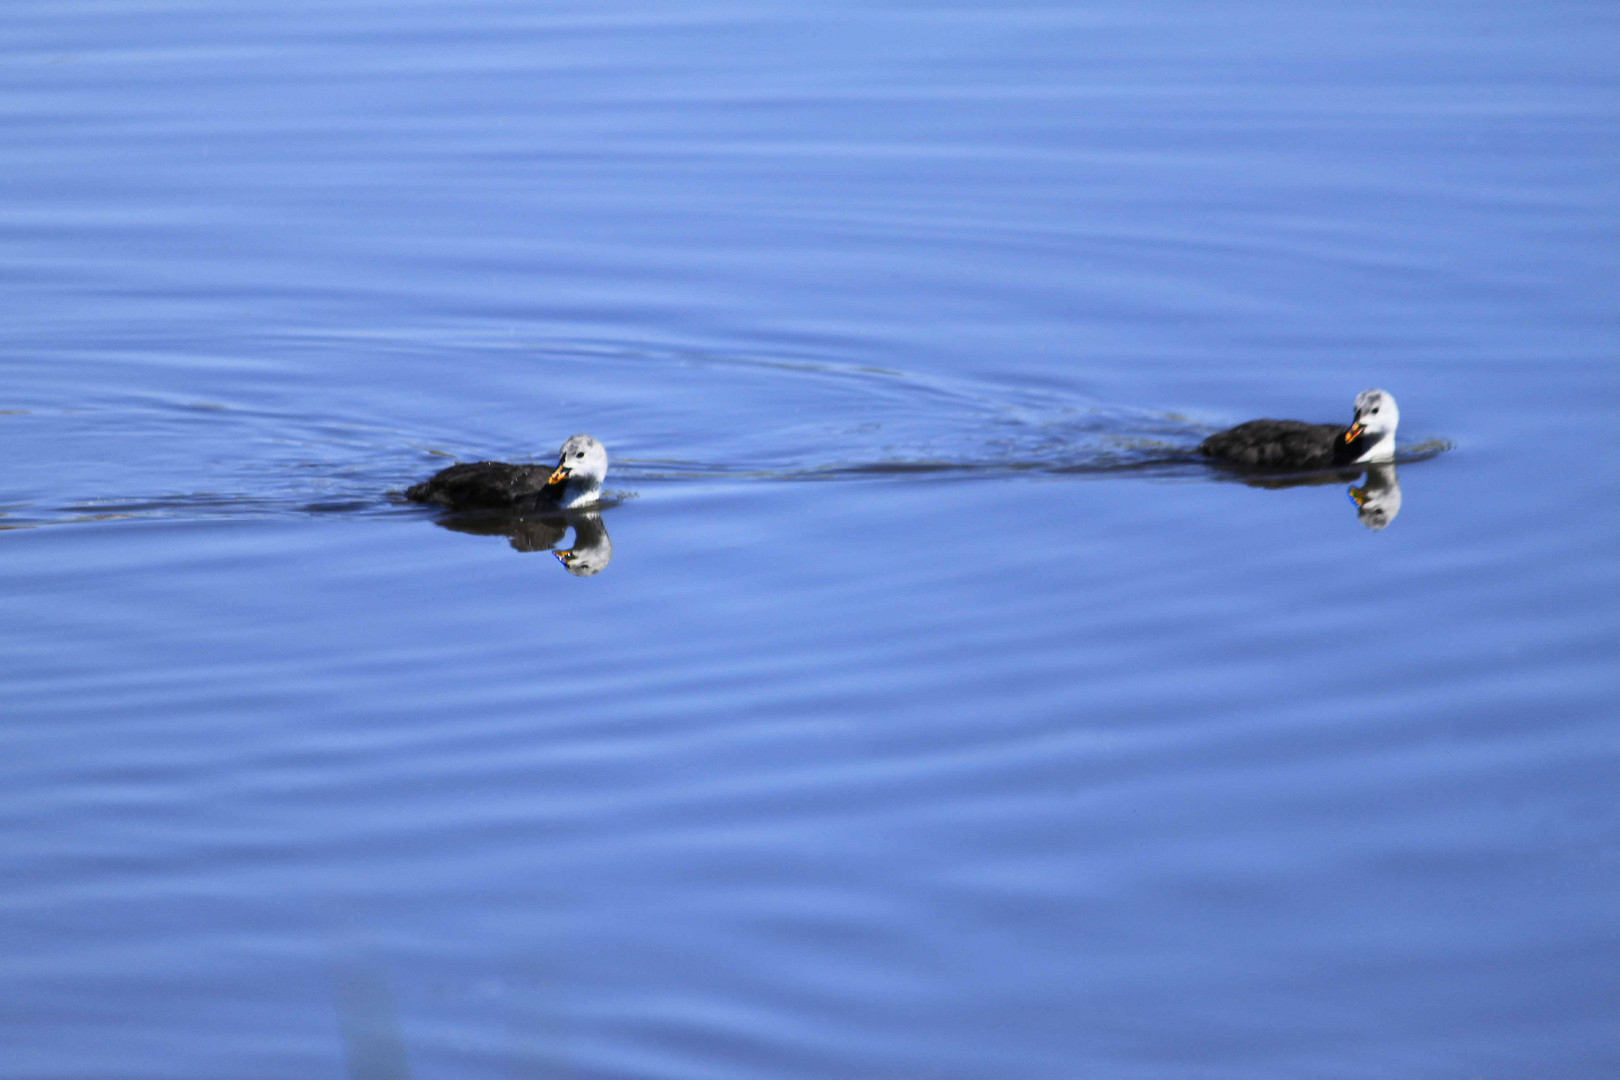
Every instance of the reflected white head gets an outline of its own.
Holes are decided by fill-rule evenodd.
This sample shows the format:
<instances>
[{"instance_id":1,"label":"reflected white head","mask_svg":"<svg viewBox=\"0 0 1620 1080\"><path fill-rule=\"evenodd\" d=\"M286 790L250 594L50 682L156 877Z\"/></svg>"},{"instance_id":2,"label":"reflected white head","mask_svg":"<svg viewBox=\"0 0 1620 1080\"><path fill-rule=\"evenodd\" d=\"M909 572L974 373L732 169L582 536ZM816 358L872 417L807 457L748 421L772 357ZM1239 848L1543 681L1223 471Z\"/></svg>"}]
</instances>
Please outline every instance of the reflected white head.
<instances>
[{"instance_id":1,"label":"reflected white head","mask_svg":"<svg viewBox=\"0 0 1620 1080\"><path fill-rule=\"evenodd\" d=\"M575 542L570 549L551 552L571 575L580 577L593 576L601 572L611 560L613 552L611 541L598 513L586 512L574 520Z\"/></svg>"},{"instance_id":2,"label":"reflected white head","mask_svg":"<svg viewBox=\"0 0 1620 1080\"><path fill-rule=\"evenodd\" d=\"M1378 389L1370 389L1356 395L1354 421L1344 437L1346 442L1363 439L1365 448L1354 460L1360 462L1393 460L1395 449L1395 434L1399 419L1399 410L1393 395Z\"/></svg>"},{"instance_id":3,"label":"reflected white head","mask_svg":"<svg viewBox=\"0 0 1620 1080\"><path fill-rule=\"evenodd\" d=\"M587 434L578 434L570 437L560 449L558 464L548 480L549 484L563 484L563 491L557 502L560 508L570 508L597 500L608 468L608 456L602 444Z\"/></svg>"},{"instance_id":4,"label":"reflected white head","mask_svg":"<svg viewBox=\"0 0 1620 1080\"><path fill-rule=\"evenodd\" d=\"M1356 504L1359 522L1370 530L1377 531L1386 527L1399 514L1402 503L1402 492L1396 476L1396 467L1392 464L1370 464L1367 470L1364 484L1349 488L1349 497Z\"/></svg>"}]
</instances>

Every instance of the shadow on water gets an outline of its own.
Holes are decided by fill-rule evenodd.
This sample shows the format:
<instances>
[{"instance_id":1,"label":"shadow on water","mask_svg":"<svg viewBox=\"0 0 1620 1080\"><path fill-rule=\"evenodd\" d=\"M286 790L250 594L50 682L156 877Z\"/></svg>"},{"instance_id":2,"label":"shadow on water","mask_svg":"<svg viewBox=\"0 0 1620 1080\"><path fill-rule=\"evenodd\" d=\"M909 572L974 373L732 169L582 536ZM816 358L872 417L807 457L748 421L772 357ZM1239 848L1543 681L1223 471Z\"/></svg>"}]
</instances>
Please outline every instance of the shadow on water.
<instances>
[{"instance_id":1,"label":"shadow on water","mask_svg":"<svg viewBox=\"0 0 1620 1080\"><path fill-rule=\"evenodd\" d=\"M1401 494L1393 467L1428 461L1450 449L1450 443L1435 438L1400 450L1391 466L1296 473L1244 472L1208 462L1192 449L1199 429L1188 427L1188 437L1179 443L1119 435L1116 446L1070 449L1041 456L989 456L977 459L902 458L755 469L697 462L622 460L614 478L632 484L660 484L685 481L731 481L824 482L854 479L990 479L1023 476L1178 479L1213 478L1259 488L1278 489L1354 482L1366 472L1367 484L1351 493L1369 527L1383 527L1398 514ZM291 491L280 497L244 493L202 492L151 498L76 501L55 508L20 502L0 505L0 532L49 525L152 519L171 520L325 515L383 516L409 506L390 485L397 477L367 479L351 475L343 479L355 490L316 501L297 499ZM518 552L553 551L571 526L576 540L569 550L555 552L570 572L583 577L600 572L611 559L612 547L599 513L623 501L613 498L589 513L507 514L487 512L442 514L436 521L443 528L474 535L505 536ZM1382 525L1370 524L1382 512Z\"/></svg>"},{"instance_id":2,"label":"shadow on water","mask_svg":"<svg viewBox=\"0 0 1620 1080\"><path fill-rule=\"evenodd\" d=\"M1362 468L1302 473L1230 469L1197 453L1197 444L1214 429L1174 418L1165 424L1173 430L1148 435L1139 430L1112 430L1100 423L1044 432L1041 440L992 439L959 455L891 455L874 459L826 463L807 462L770 467L665 459L621 459L616 462L615 480L651 483L690 480L822 481L877 477L948 477L965 479L1033 475L1084 477L1130 476L1184 478L1215 475L1254 481L1255 486L1280 487L1334 483L1343 472L1359 476ZM1413 465L1435 458L1453 448L1449 441L1432 438L1398 449L1394 464Z\"/></svg>"},{"instance_id":3,"label":"shadow on water","mask_svg":"<svg viewBox=\"0 0 1620 1080\"><path fill-rule=\"evenodd\" d=\"M612 559L613 547L600 513L595 511L579 511L540 515L518 515L482 511L478 512L442 514L436 521L439 526L452 531L479 536L505 536L513 550L524 553L551 552L569 574L580 577L594 576L606 568ZM570 529L574 532L574 543L566 548L558 548Z\"/></svg>"},{"instance_id":4,"label":"shadow on water","mask_svg":"<svg viewBox=\"0 0 1620 1080\"><path fill-rule=\"evenodd\" d=\"M551 552L571 576L588 577L604 571L612 559L613 545L599 511L582 511L537 515L523 515L481 511L440 514L435 523L443 528L473 536L505 536L514 552ZM1349 483L1348 495L1363 526L1375 532L1388 526L1401 511L1402 495L1394 463L1302 474L1233 474L1231 478L1251 487L1275 490ZM903 463L889 467L851 467L837 472L785 478L824 479L839 476L963 473L966 469ZM1208 467L1199 462L1167 459L1139 464L1134 470L1127 466L1088 470L1094 473L1144 471L1175 466ZM572 528L575 542L567 548L559 547Z\"/></svg>"},{"instance_id":5,"label":"shadow on water","mask_svg":"<svg viewBox=\"0 0 1620 1080\"><path fill-rule=\"evenodd\" d=\"M1250 487L1274 490L1311 486L1329 486L1344 483L1352 484L1346 493L1356 509L1359 522L1371 531L1378 531L1389 525L1400 512L1403 499L1395 463L1369 465L1365 468L1338 469L1322 472L1299 474L1253 474L1235 473L1230 477Z\"/></svg>"}]
</instances>

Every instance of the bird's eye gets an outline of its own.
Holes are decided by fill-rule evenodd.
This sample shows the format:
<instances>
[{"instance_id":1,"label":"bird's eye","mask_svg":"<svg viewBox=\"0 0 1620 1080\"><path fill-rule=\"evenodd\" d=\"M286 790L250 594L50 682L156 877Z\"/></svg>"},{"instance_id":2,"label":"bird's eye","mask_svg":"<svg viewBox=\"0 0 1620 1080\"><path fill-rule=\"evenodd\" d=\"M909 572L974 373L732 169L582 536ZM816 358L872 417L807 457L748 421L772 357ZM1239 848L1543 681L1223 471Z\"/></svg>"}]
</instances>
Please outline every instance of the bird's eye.
<instances>
[{"instance_id":1,"label":"bird's eye","mask_svg":"<svg viewBox=\"0 0 1620 1080\"><path fill-rule=\"evenodd\" d=\"M581 451L582 452L576 452L576 458L583 458L585 455L585 453Z\"/></svg>"},{"instance_id":2,"label":"bird's eye","mask_svg":"<svg viewBox=\"0 0 1620 1080\"><path fill-rule=\"evenodd\" d=\"M1376 407L1371 410L1372 414L1377 414L1380 408Z\"/></svg>"}]
</instances>

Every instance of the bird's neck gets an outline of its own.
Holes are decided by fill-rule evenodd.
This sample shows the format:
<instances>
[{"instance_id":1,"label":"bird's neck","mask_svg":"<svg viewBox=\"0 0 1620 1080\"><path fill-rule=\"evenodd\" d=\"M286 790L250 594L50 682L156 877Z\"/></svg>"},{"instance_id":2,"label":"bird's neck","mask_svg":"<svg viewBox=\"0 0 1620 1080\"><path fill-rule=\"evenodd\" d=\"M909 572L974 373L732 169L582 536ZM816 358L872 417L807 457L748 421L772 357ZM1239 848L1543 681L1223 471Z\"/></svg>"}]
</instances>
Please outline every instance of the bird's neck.
<instances>
[{"instance_id":1,"label":"bird's neck","mask_svg":"<svg viewBox=\"0 0 1620 1080\"><path fill-rule=\"evenodd\" d=\"M570 508L596 499L600 491L600 481L592 477L570 477L565 483L563 497L560 504L563 508Z\"/></svg>"},{"instance_id":2,"label":"bird's neck","mask_svg":"<svg viewBox=\"0 0 1620 1080\"><path fill-rule=\"evenodd\" d=\"M1352 460L1357 463L1392 461L1394 457L1395 445L1393 433L1387 431L1357 439L1352 447L1356 454Z\"/></svg>"}]
</instances>

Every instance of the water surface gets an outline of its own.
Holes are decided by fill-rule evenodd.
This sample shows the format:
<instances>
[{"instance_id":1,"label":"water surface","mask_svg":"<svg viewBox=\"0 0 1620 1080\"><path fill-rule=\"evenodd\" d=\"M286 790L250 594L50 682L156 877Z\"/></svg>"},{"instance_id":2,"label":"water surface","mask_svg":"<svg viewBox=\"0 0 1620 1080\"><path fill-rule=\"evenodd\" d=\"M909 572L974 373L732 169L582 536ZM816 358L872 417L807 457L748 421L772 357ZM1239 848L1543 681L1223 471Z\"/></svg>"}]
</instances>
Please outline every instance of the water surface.
<instances>
[{"instance_id":1,"label":"water surface","mask_svg":"<svg viewBox=\"0 0 1620 1080\"><path fill-rule=\"evenodd\" d=\"M0 738L0 1077L51 1077L1436 1077L1609 1077L1616 1074L1620 591L1616 354L1620 276L1620 20L1602 5L1143 5L546 5L345 0L342 4L15 4L0 34L0 454ZM1347 422L1354 393L1379 385L1401 399L1398 514L1372 530L1346 493L1377 478L1263 487L1208 468L1188 454L1205 432L1258 415ZM542 460L576 430L610 447L614 503L598 515L502 530L441 519L396 493L454 459ZM608 542L611 560L581 577L546 553Z\"/></svg>"}]
</instances>

